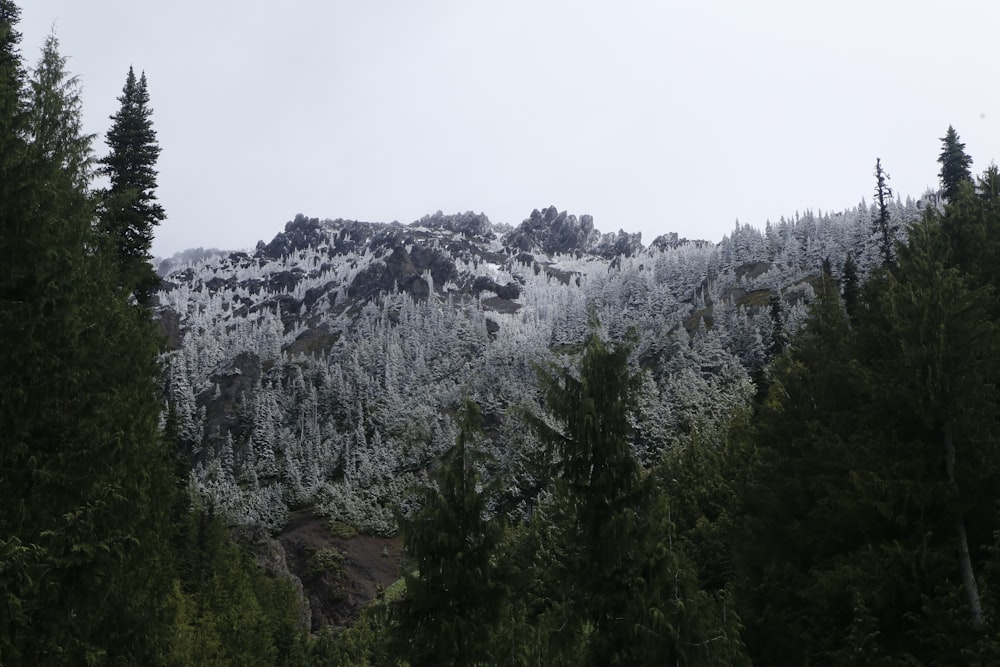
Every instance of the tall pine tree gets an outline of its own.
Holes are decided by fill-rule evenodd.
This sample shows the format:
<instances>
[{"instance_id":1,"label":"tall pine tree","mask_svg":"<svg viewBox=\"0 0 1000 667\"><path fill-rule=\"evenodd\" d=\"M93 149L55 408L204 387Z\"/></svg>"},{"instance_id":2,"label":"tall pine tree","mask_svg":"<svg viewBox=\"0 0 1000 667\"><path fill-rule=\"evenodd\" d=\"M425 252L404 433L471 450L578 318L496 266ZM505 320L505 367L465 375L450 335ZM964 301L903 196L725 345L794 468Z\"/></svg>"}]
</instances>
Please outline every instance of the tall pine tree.
<instances>
[{"instance_id":1,"label":"tall pine tree","mask_svg":"<svg viewBox=\"0 0 1000 667\"><path fill-rule=\"evenodd\" d=\"M946 200L950 202L955 200L958 196L961 188L965 183L971 183L971 174L970 167L973 160L965 153L965 144L961 142L958 134L954 128L949 125L945 137L941 138L943 145L938 161L942 165L939 174L941 181L943 194Z\"/></svg>"},{"instance_id":2,"label":"tall pine tree","mask_svg":"<svg viewBox=\"0 0 1000 667\"><path fill-rule=\"evenodd\" d=\"M892 200L893 193L888 184L889 176L882 168L880 158L877 158L875 175L876 179L875 197L874 201L875 207L872 214L874 230L877 236L877 243L884 267L893 263L893 246L898 225L893 224L890 218L889 204Z\"/></svg>"},{"instance_id":3,"label":"tall pine tree","mask_svg":"<svg viewBox=\"0 0 1000 667\"><path fill-rule=\"evenodd\" d=\"M156 196L157 174L155 167L160 151L152 124L146 78L144 71L137 80L134 69L130 67L120 100L121 106L118 112L111 117L112 125L107 134L106 141L111 152L100 160L102 172L111 182L104 195L101 215L103 228L118 256L121 285L141 302L146 304L159 281L150 262L150 251L155 227L167 217Z\"/></svg>"},{"instance_id":4,"label":"tall pine tree","mask_svg":"<svg viewBox=\"0 0 1000 667\"><path fill-rule=\"evenodd\" d=\"M478 405L467 400L460 418L460 431L456 442L433 475L435 486L424 490L419 496L420 508L411 516L400 521L406 551L413 562L414 569L405 573L406 592L397 605L395 634L397 650L413 667L438 665L453 666L488 664L492 657L487 641L501 610L503 590L493 559L503 531L500 518L487 516L489 498L475 469L475 443L482 430L482 419Z\"/></svg>"},{"instance_id":5,"label":"tall pine tree","mask_svg":"<svg viewBox=\"0 0 1000 667\"><path fill-rule=\"evenodd\" d=\"M0 613L0 664L158 664L166 653L166 579L163 563L165 514L153 499L160 495L164 474L158 436L157 341L147 313L126 303L116 286L115 273L92 229L96 211L90 189L90 138L81 133L79 87L65 69L54 38L48 39L30 82L20 77L14 27L16 8L5 2L0 6L4 112L0 122L0 186L6 195L0 203L4 268L0 273L0 397L0 483L6 499L0 507L0 573L5 600Z\"/></svg>"}]
</instances>

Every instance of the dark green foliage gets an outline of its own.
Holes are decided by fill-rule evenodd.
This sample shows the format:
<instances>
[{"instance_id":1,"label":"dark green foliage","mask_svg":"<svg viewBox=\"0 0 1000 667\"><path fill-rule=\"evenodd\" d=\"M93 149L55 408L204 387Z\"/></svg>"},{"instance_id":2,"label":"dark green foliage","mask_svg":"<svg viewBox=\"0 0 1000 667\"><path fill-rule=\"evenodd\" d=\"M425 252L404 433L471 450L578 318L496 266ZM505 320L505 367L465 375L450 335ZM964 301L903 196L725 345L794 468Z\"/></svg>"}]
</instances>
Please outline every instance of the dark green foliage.
<instances>
[{"instance_id":1,"label":"dark green foliage","mask_svg":"<svg viewBox=\"0 0 1000 667\"><path fill-rule=\"evenodd\" d=\"M402 517L400 522L405 548L414 568L405 574L406 592L395 608L394 645L411 666L489 664L492 660L487 640L499 617L504 589L493 558L503 531L499 517L488 518L488 496L476 471L475 442L483 427L478 405L469 400L462 409L458 440L433 475L434 487L426 489L419 495L419 508L411 517Z\"/></svg>"},{"instance_id":2,"label":"dark green foliage","mask_svg":"<svg viewBox=\"0 0 1000 667\"><path fill-rule=\"evenodd\" d=\"M937 162L941 163L940 176L943 194L946 201L951 202L958 197L964 183L971 183L971 173L970 168L972 160L965 152L965 144L961 142L957 133L953 127L949 125L946 136L941 139L943 146Z\"/></svg>"},{"instance_id":3,"label":"dark green foliage","mask_svg":"<svg viewBox=\"0 0 1000 667\"><path fill-rule=\"evenodd\" d=\"M298 615L299 606L295 591L288 582L266 576L245 552L233 542L225 527L209 510L199 508L187 514L186 522L180 527L178 545L175 549L178 559L188 563L187 573L179 579L170 597L176 616L171 645L170 662L177 665L306 665L309 645Z\"/></svg>"},{"instance_id":4,"label":"dark green foliage","mask_svg":"<svg viewBox=\"0 0 1000 667\"><path fill-rule=\"evenodd\" d=\"M531 563L514 577L530 583L516 595L523 606L521 619L532 628L534 640L517 646L521 659L539 658L548 664L628 665L681 664L742 664L743 649L739 637L739 618L731 612L726 586L705 587L692 558L697 549L678 533L672 512L672 495L663 491L656 476L644 474L633 455L631 421L641 377L629 371L629 345L608 347L594 331L587 342L578 374L556 367L541 377L549 420L534 420L540 436L551 448L557 470L551 499L542 505L523 538L517 563Z\"/></svg>"},{"instance_id":5,"label":"dark green foliage","mask_svg":"<svg viewBox=\"0 0 1000 667\"><path fill-rule=\"evenodd\" d=\"M775 363L772 388L750 432L753 465L741 493L746 530L737 532L739 608L747 626L744 636L755 662L766 664L955 664L990 652L982 628L994 612L996 601L982 588L984 557L1000 524L995 515L998 453L994 445L997 427L995 297L991 288L952 263L956 236L947 232L975 207L967 191L946 207L943 222L933 213L911 228L893 270L876 271L865 286L853 328L833 289L820 288L804 332L793 341L788 355Z\"/></svg>"},{"instance_id":6,"label":"dark green foliage","mask_svg":"<svg viewBox=\"0 0 1000 667\"><path fill-rule=\"evenodd\" d=\"M159 340L146 309L134 306L122 291L118 256L94 226L98 210L91 190L91 137L81 133L80 95L76 79L67 73L54 36L46 41L38 67L26 81L16 49L16 6L0 0L0 266L0 487L5 495L0 511L0 665L84 665L294 664L305 648L293 619L297 607L288 586L263 577L217 528L208 527L195 550L185 541L190 518L186 468L175 468L176 419L168 415L165 433L160 435Z\"/></svg>"},{"instance_id":7,"label":"dark green foliage","mask_svg":"<svg viewBox=\"0 0 1000 667\"><path fill-rule=\"evenodd\" d=\"M105 137L111 153L100 160L102 173L110 179L110 187L103 193L101 213L102 227L118 257L120 278L127 291L134 293L141 303L146 303L159 281L150 263L150 250L155 227L166 218L165 212L156 199L157 175L155 167L160 151L152 124L145 72L137 79L131 66L120 98L120 110L110 119L114 122Z\"/></svg>"},{"instance_id":8,"label":"dark green foliage","mask_svg":"<svg viewBox=\"0 0 1000 667\"><path fill-rule=\"evenodd\" d=\"M772 322L772 343L769 351L771 355L775 357L781 355L787 346L789 341L789 337L785 329L785 323L784 302L779 294L769 296L769 311Z\"/></svg>"},{"instance_id":9,"label":"dark green foliage","mask_svg":"<svg viewBox=\"0 0 1000 667\"><path fill-rule=\"evenodd\" d=\"M163 602L168 581L156 565L162 549L166 516L153 501L162 475L159 456L156 340L150 320L116 296L111 270L92 231L94 208L89 191L89 139L79 134L79 95L73 79L65 74L54 38L49 40L31 83L19 129L4 138L16 150L0 176L10 197L3 201L2 229L4 269L0 277L0 335L5 342L0 353L0 438L0 480L6 499L0 514L0 529L12 560L2 569L13 581L8 600L16 611L0 638L0 661L6 663L54 664L125 660L155 664L163 657L166 639Z\"/></svg>"},{"instance_id":10,"label":"dark green foliage","mask_svg":"<svg viewBox=\"0 0 1000 667\"><path fill-rule=\"evenodd\" d=\"M92 157L91 148L93 136L82 133L82 105L78 78L68 74L65 68L67 59L58 52L58 39L53 34L48 36L42 50L42 56L30 81L28 131L34 158L43 163L60 166L64 171L81 180L74 185L85 187L90 183Z\"/></svg>"},{"instance_id":11,"label":"dark green foliage","mask_svg":"<svg viewBox=\"0 0 1000 667\"><path fill-rule=\"evenodd\" d=\"M857 265L852 255L848 254L843 267L841 282L841 292L845 310L851 322L856 324L861 291L859 280Z\"/></svg>"},{"instance_id":12,"label":"dark green foliage","mask_svg":"<svg viewBox=\"0 0 1000 667\"><path fill-rule=\"evenodd\" d=\"M603 665L617 664L627 653L629 634L624 618L630 565L626 546L638 536L638 513L642 499L640 469L630 446L631 424L629 418L635 408L640 376L631 374L628 364L629 346L623 345L610 350L594 331L587 342L578 376L558 367L540 377L546 407L557 427L538 421L539 435L555 455L555 492L564 513L558 535L567 556L552 563L563 571L559 574L577 590L568 599L577 624L591 626L588 664Z\"/></svg>"}]
</instances>

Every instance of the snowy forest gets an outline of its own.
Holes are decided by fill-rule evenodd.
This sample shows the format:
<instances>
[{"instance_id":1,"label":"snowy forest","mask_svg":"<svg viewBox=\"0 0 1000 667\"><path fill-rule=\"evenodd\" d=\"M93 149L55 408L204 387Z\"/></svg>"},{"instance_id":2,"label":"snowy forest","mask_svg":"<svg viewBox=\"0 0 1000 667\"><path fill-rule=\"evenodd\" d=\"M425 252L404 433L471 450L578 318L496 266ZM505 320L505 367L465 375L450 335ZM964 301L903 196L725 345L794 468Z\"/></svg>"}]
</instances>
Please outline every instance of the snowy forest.
<instances>
[{"instance_id":1,"label":"snowy forest","mask_svg":"<svg viewBox=\"0 0 1000 667\"><path fill-rule=\"evenodd\" d=\"M0 665L609 665L996 664L1000 658L1000 458L998 452L1000 173L993 164L978 174L954 127L941 138L939 184L917 198L897 196L881 159L873 158L872 191L841 211L802 211L759 228L738 224L719 242L599 231L589 215L542 206L515 226L491 222L483 213L432 214L408 224L294 216L274 238L243 251L194 250L161 260L149 253L156 226L170 222L156 195L157 142L146 75L130 67L102 149L82 130L80 88L53 34L33 67L19 54L16 4L0 0L0 487Z\"/></svg>"},{"instance_id":2,"label":"snowy forest","mask_svg":"<svg viewBox=\"0 0 1000 667\"><path fill-rule=\"evenodd\" d=\"M176 350L167 354L167 400L175 414L180 437L191 456L196 484L233 523L260 522L279 530L292 508L313 504L366 532L395 533L394 510L428 469L455 441L454 410L467 399L477 402L490 429L484 450L492 464L482 473L499 476L524 511L541 484L527 465L539 452L538 438L523 429L524 416L540 410L537 366L573 363L595 320L609 341L635 337L629 367L644 370L639 409L634 416L636 457L648 466L693 432L719 427L753 398L754 380L806 319L825 260L835 282L847 267L862 281L881 260L871 212L865 204L836 214L805 213L760 230L740 225L719 244L659 237L647 248L625 233L601 235L590 220L551 208L534 212L515 230L492 225L484 215L438 213L406 226L297 217L273 240L250 253L224 253L171 267L157 296L161 321L170 321ZM918 220L923 202L890 200L885 207L892 221Z\"/></svg>"}]
</instances>

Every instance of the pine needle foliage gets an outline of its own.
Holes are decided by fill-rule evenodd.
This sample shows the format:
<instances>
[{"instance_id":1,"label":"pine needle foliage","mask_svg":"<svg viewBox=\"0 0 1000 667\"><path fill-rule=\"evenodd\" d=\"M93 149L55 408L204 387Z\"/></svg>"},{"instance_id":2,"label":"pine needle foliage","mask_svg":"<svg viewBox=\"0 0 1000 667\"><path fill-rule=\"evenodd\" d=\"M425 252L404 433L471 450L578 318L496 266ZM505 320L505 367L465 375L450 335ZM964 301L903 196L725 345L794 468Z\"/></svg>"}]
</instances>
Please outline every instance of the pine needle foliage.
<instances>
[{"instance_id":1,"label":"pine needle foliage","mask_svg":"<svg viewBox=\"0 0 1000 667\"><path fill-rule=\"evenodd\" d=\"M100 160L102 173L109 179L110 184L103 194L101 213L102 227L117 255L121 282L128 293L134 293L140 303L147 303L159 281L150 263L152 241L155 227L167 217L156 196L157 180L156 165L160 152L152 122L152 113L145 72L137 78L134 69L130 66L119 102L121 108L111 117L112 125L105 138L111 152Z\"/></svg>"},{"instance_id":2,"label":"pine needle foliage","mask_svg":"<svg viewBox=\"0 0 1000 667\"><path fill-rule=\"evenodd\" d=\"M482 420L479 405L466 400L459 418L459 432L455 445L449 450L432 476L433 485L418 493L418 509L410 517L401 517L400 525L406 551L412 566L404 575L406 585L404 597L396 604L394 638L395 652L413 667L437 665L448 666L467 666L493 664L488 640L499 618L505 590L494 557L503 533L502 516L490 515L490 489L484 486L477 468L476 442L481 438Z\"/></svg>"}]
</instances>

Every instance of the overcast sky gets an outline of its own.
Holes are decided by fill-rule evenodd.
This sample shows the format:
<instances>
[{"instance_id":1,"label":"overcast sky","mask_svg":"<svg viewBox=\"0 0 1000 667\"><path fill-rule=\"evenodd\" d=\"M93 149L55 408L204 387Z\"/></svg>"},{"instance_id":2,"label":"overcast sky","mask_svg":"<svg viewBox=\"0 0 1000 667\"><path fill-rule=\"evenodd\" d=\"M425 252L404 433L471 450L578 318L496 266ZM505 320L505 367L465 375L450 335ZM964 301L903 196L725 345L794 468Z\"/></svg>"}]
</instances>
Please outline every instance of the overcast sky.
<instances>
[{"instance_id":1,"label":"overcast sky","mask_svg":"<svg viewBox=\"0 0 1000 667\"><path fill-rule=\"evenodd\" d=\"M438 210L485 212L492 221L519 224L533 209L551 206L577 214L592 214L600 231L640 231L646 244L665 232L718 241L739 221L757 226L805 210L843 210L871 197L875 159L880 156L897 194L918 196L937 181L939 142L950 123L957 128L978 173L1000 155L1000 89L995 78L1000 2L957 0L722 1L452 0L20 0L23 56L31 66L53 24L70 69L83 80L86 129L99 135L99 153L130 64L146 72L159 142L159 197L168 212L152 248L160 256L190 247L246 248L273 237L298 212L314 217L410 222Z\"/></svg>"}]
</instances>

